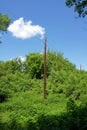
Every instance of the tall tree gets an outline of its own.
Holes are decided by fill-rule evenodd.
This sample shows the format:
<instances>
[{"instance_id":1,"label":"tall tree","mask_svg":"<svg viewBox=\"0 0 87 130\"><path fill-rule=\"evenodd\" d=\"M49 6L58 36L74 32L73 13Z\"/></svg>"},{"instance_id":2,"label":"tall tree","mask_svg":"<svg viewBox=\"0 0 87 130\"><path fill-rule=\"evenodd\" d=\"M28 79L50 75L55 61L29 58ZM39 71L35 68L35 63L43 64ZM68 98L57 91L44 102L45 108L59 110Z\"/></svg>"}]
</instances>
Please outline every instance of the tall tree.
<instances>
[{"instance_id":1,"label":"tall tree","mask_svg":"<svg viewBox=\"0 0 87 130\"><path fill-rule=\"evenodd\" d=\"M32 53L26 56L26 65L25 70L28 74L29 72L31 76L33 78L41 79L43 76L44 69L43 71L44 66L43 59L43 55L38 53Z\"/></svg>"},{"instance_id":2,"label":"tall tree","mask_svg":"<svg viewBox=\"0 0 87 130\"><path fill-rule=\"evenodd\" d=\"M87 14L87 0L66 0L66 4L69 8L70 7L74 6L74 11L77 12L80 17L85 17Z\"/></svg>"}]
</instances>

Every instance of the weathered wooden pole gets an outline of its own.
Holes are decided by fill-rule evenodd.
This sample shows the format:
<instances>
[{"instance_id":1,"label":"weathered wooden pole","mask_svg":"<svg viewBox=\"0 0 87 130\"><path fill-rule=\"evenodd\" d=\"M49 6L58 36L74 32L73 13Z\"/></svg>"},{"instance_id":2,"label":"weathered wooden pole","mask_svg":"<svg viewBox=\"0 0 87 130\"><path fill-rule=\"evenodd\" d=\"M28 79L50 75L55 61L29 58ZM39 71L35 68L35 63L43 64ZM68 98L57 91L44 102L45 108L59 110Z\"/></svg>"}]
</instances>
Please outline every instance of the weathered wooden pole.
<instances>
[{"instance_id":1,"label":"weathered wooden pole","mask_svg":"<svg viewBox=\"0 0 87 130\"><path fill-rule=\"evenodd\" d=\"M82 69L82 65L80 63L80 72Z\"/></svg>"},{"instance_id":2,"label":"weathered wooden pole","mask_svg":"<svg viewBox=\"0 0 87 130\"><path fill-rule=\"evenodd\" d=\"M47 38L45 36L44 41L44 99L46 99L46 44Z\"/></svg>"}]
</instances>

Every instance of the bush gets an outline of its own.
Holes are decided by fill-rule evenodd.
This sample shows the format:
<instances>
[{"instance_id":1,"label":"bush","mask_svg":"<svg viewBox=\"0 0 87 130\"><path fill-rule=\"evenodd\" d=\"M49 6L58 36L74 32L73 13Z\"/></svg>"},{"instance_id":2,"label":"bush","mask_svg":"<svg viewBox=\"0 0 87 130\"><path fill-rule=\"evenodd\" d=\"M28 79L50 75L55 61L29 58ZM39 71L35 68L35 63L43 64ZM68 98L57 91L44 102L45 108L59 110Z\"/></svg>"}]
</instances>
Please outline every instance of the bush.
<instances>
[{"instance_id":1,"label":"bush","mask_svg":"<svg viewBox=\"0 0 87 130\"><path fill-rule=\"evenodd\" d=\"M9 96L9 92L3 89L0 89L0 103L4 102L5 100L6 102Z\"/></svg>"}]
</instances>

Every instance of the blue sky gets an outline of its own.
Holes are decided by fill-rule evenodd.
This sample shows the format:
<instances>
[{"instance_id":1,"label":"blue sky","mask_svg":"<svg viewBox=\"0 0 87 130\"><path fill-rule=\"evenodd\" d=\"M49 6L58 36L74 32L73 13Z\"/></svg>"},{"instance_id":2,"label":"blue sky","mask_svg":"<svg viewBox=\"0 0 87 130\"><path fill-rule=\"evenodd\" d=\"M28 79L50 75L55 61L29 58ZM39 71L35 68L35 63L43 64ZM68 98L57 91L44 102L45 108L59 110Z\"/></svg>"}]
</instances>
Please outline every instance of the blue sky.
<instances>
[{"instance_id":1,"label":"blue sky","mask_svg":"<svg viewBox=\"0 0 87 130\"><path fill-rule=\"evenodd\" d=\"M13 30L12 29L11 27L6 35L5 33L2 37L2 44L0 44L0 60L7 60L18 57L19 56L23 56L23 57L29 53L36 52L43 52L43 50L44 44L43 46L44 40L41 38L45 36L47 37L47 49L49 49L55 51L64 53L64 57L66 58L74 64L79 68L81 63L83 69L87 70L87 59L86 55L87 51L87 19L77 18L77 14L75 14L73 8L70 9L66 7L65 2L65 0L0 0L0 11L2 14L7 13L11 19L11 23L10 28L15 22L15 28L14 28L15 30L18 26L17 22L22 22L21 26L20 27L23 25L28 25L28 28L26 27L28 31L27 34L21 30L25 28L25 26L22 27L23 28L17 31ZM28 30L30 26L31 30ZM30 31L33 30L32 32Z\"/></svg>"}]
</instances>

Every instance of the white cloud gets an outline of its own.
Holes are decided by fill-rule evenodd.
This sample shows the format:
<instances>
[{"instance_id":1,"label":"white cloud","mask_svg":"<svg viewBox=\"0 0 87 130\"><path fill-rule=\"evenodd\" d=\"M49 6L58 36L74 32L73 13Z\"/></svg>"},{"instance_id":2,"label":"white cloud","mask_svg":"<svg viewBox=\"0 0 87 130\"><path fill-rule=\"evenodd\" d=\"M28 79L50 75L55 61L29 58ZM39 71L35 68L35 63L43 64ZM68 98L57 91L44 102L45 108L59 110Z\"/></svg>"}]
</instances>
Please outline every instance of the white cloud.
<instances>
[{"instance_id":1,"label":"white cloud","mask_svg":"<svg viewBox=\"0 0 87 130\"><path fill-rule=\"evenodd\" d=\"M14 36L18 38L23 39L31 38L38 35L41 37L39 38L43 38L45 34L45 28L44 28L39 25L32 25L32 21L26 21L28 22L24 21L24 19L22 17L20 18L19 19L15 21L11 24L10 25L8 28L8 32L9 30L13 35Z\"/></svg>"},{"instance_id":2,"label":"white cloud","mask_svg":"<svg viewBox=\"0 0 87 130\"><path fill-rule=\"evenodd\" d=\"M22 63L23 62L27 59L25 57L21 56L17 57L20 59L21 59Z\"/></svg>"}]
</instances>

